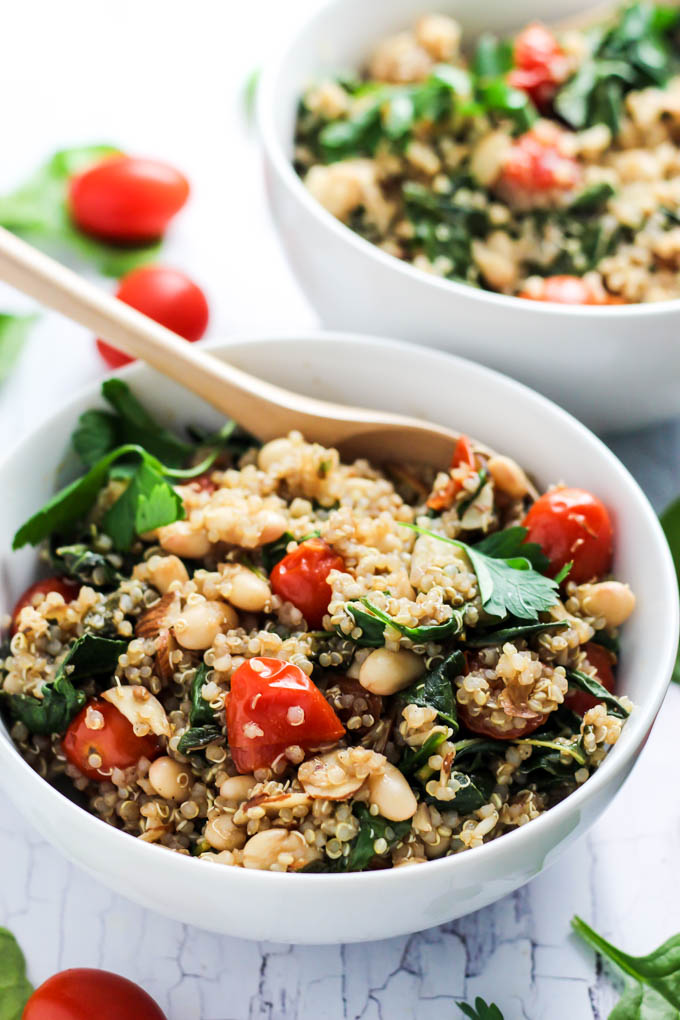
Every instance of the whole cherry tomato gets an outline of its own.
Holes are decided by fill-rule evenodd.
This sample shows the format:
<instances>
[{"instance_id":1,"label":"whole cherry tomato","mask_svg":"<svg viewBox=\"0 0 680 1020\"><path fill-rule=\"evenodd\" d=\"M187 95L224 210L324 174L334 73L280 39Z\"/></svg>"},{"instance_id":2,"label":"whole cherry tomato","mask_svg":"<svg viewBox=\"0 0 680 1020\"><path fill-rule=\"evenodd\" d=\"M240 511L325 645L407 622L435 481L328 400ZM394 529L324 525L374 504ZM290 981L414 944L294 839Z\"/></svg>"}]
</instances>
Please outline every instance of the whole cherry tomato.
<instances>
[{"instance_id":1,"label":"whole cherry tomato","mask_svg":"<svg viewBox=\"0 0 680 1020\"><path fill-rule=\"evenodd\" d=\"M134 270L121 279L116 294L117 298L153 319L191 342L199 341L207 328L209 313L207 301L203 292L187 275L175 269L157 266L146 266ZM118 368L134 360L99 338L96 345L103 357L112 368Z\"/></svg>"},{"instance_id":2,"label":"whole cherry tomato","mask_svg":"<svg viewBox=\"0 0 680 1020\"><path fill-rule=\"evenodd\" d=\"M152 240L162 236L170 220L184 205L189 194L189 183L181 173L169 165L153 160L120 155L107 158L72 178L69 184L68 202L70 214L78 227L84 232L116 243L138 243Z\"/></svg>"},{"instance_id":3,"label":"whole cherry tomato","mask_svg":"<svg viewBox=\"0 0 680 1020\"><path fill-rule=\"evenodd\" d=\"M151 734L141 737L137 736L130 721L111 703L102 699L92 699L71 721L62 740L62 748L68 760L90 779L101 782L108 779L113 768L125 769L135 765L143 756L152 761L161 751L155 736ZM104 720L101 728L92 729L86 724L89 710L99 712ZM100 764L92 764L91 759L94 755L100 760Z\"/></svg>"},{"instance_id":4,"label":"whole cherry tomato","mask_svg":"<svg viewBox=\"0 0 680 1020\"><path fill-rule=\"evenodd\" d=\"M444 486L434 491L427 501L428 508L439 511L449 508L455 497L462 487L461 479L450 477ZM455 445L450 467L451 471L464 465L472 471L476 470L476 462L470 439L465 435L461 435Z\"/></svg>"},{"instance_id":5,"label":"whole cherry tomato","mask_svg":"<svg viewBox=\"0 0 680 1020\"><path fill-rule=\"evenodd\" d=\"M556 38L546 27L538 23L531 23L515 39L513 52L515 68L509 72L508 80L511 85L528 93L539 109L545 110L549 105L558 85L567 77L569 68L567 59Z\"/></svg>"},{"instance_id":6,"label":"whole cherry tomato","mask_svg":"<svg viewBox=\"0 0 680 1020\"><path fill-rule=\"evenodd\" d=\"M289 662L265 657L255 657L244 662L232 675L226 713L228 741L234 763L240 773L249 773L255 769L269 767L288 747L296 745L306 750L339 739L345 732L344 726L323 695L301 668Z\"/></svg>"},{"instance_id":7,"label":"whole cherry tomato","mask_svg":"<svg viewBox=\"0 0 680 1020\"><path fill-rule=\"evenodd\" d=\"M579 184L582 178L582 171L578 162L564 150L564 133L557 127L543 123L539 129L534 128L521 135L511 146L502 168L499 184L510 201L520 199L524 202L541 193L552 191L569 191Z\"/></svg>"},{"instance_id":8,"label":"whole cherry tomato","mask_svg":"<svg viewBox=\"0 0 680 1020\"><path fill-rule=\"evenodd\" d=\"M540 289L535 291L524 290L517 295L522 298L537 301L576 305L608 305L625 303L621 298L605 293L598 293L581 277L566 275L547 276L542 280Z\"/></svg>"},{"instance_id":9,"label":"whole cherry tomato","mask_svg":"<svg viewBox=\"0 0 680 1020\"><path fill-rule=\"evenodd\" d=\"M584 647L589 664L595 669L597 679L611 694L615 688L615 680L613 670L613 657L605 648L594 642L589 642ZM590 709L599 703L597 698L585 691L575 690L566 695L565 704L569 709L582 716Z\"/></svg>"},{"instance_id":10,"label":"whole cherry tomato","mask_svg":"<svg viewBox=\"0 0 680 1020\"><path fill-rule=\"evenodd\" d=\"M49 978L34 991L24 1009L21 1020L98 1020L166 1020L165 1015L146 991L128 979L104 970L85 968L73 968L58 973Z\"/></svg>"},{"instance_id":11,"label":"whole cherry tomato","mask_svg":"<svg viewBox=\"0 0 680 1020\"><path fill-rule=\"evenodd\" d=\"M345 561L332 550L330 546L320 538L312 538L303 542L292 552L286 555L273 569L270 576L270 581L273 592L299 609L311 629L320 629L331 598L331 589L326 580L331 570L345 571Z\"/></svg>"},{"instance_id":12,"label":"whole cherry tomato","mask_svg":"<svg viewBox=\"0 0 680 1020\"><path fill-rule=\"evenodd\" d=\"M572 562L568 580L580 583L594 579L607 573L611 565L613 553L613 529L609 515L603 503L591 493L580 488L558 487L542 495L530 508L523 523L528 530L527 541L539 543L550 562L550 573L555 576L567 563Z\"/></svg>"},{"instance_id":13,"label":"whole cherry tomato","mask_svg":"<svg viewBox=\"0 0 680 1020\"><path fill-rule=\"evenodd\" d=\"M19 615L22 609L33 604L34 598L38 595L46 595L52 592L56 592L62 595L66 603L76 599L80 589L80 585L63 577L54 576L39 581L27 588L17 601L12 612L12 625L11 630L12 634L16 633Z\"/></svg>"}]
</instances>

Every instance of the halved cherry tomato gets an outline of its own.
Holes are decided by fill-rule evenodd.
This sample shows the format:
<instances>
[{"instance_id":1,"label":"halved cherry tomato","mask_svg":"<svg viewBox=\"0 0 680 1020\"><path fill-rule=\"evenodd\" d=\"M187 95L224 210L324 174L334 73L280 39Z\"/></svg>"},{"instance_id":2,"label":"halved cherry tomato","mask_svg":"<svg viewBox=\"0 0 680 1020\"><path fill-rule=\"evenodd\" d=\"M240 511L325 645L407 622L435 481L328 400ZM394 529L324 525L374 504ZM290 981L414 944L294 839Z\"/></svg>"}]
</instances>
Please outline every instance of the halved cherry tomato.
<instances>
[{"instance_id":1,"label":"halved cherry tomato","mask_svg":"<svg viewBox=\"0 0 680 1020\"><path fill-rule=\"evenodd\" d=\"M584 647L588 661L595 670L598 681L611 693L615 688L615 680L613 670L613 657L608 650L594 642L589 642ZM582 716L590 709L599 703L597 698L585 691L576 690L567 694L565 704L569 709Z\"/></svg>"},{"instance_id":2,"label":"halved cherry tomato","mask_svg":"<svg viewBox=\"0 0 680 1020\"><path fill-rule=\"evenodd\" d=\"M22 609L31 604L37 595L46 595L52 592L56 592L62 595L66 603L75 599L79 593L80 587L78 583L59 576L53 576L39 581L27 588L17 601L12 612L12 619L11 634L16 633L19 615Z\"/></svg>"},{"instance_id":3,"label":"halved cherry tomato","mask_svg":"<svg viewBox=\"0 0 680 1020\"><path fill-rule=\"evenodd\" d=\"M557 275L543 278L540 290L534 291L525 290L519 293L518 297L536 301L575 305L602 305L621 304L625 303L622 298L604 292L599 294L581 277L566 275Z\"/></svg>"},{"instance_id":4,"label":"halved cherry tomato","mask_svg":"<svg viewBox=\"0 0 680 1020\"><path fill-rule=\"evenodd\" d=\"M563 132L556 126L552 127L544 122L539 130L534 128L519 137L510 148L502 169L499 183L509 198L518 197L528 198L542 192L573 189L582 179L582 171L578 161L564 151Z\"/></svg>"},{"instance_id":5,"label":"halved cherry tomato","mask_svg":"<svg viewBox=\"0 0 680 1020\"><path fill-rule=\"evenodd\" d=\"M116 293L116 297L191 342L199 341L207 328L209 313L207 301L203 292L188 276L178 270L159 266L145 266L132 271L121 279ZM118 368L134 360L99 338L96 345L102 356L112 368Z\"/></svg>"},{"instance_id":6,"label":"halved cherry tomato","mask_svg":"<svg viewBox=\"0 0 680 1020\"><path fill-rule=\"evenodd\" d=\"M565 80L569 70L568 61L555 36L544 26L539 23L531 23L516 38L514 44L514 56L515 68L510 71L508 78L510 85L527 92L539 109L544 110L548 107L558 84Z\"/></svg>"},{"instance_id":7,"label":"halved cherry tomato","mask_svg":"<svg viewBox=\"0 0 680 1020\"><path fill-rule=\"evenodd\" d=\"M143 757L153 760L161 751L156 737L150 734L142 737L137 736L130 721L111 703L102 699L92 699L74 718L69 725L62 741L62 748L68 760L90 779L100 782L108 779L113 768L125 769L135 765ZM98 729L90 729L85 720L89 709L97 710L103 718L103 726ZM90 764L90 758L95 755L101 759L101 765Z\"/></svg>"},{"instance_id":8,"label":"halved cherry tomato","mask_svg":"<svg viewBox=\"0 0 680 1020\"><path fill-rule=\"evenodd\" d=\"M265 657L255 657L244 662L232 675L226 713L228 740L235 766L241 774L268 767L290 746L296 745L306 750L339 739L345 732L344 726L324 696L301 668L289 662Z\"/></svg>"},{"instance_id":9,"label":"halved cherry tomato","mask_svg":"<svg viewBox=\"0 0 680 1020\"><path fill-rule=\"evenodd\" d=\"M105 159L72 178L69 184L68 204L70 213L76 224L83 232L118 243L138 243L152 240L162 236L170 219L184 206L189 194L189 184L185 177L171 166L154 160L119 155Z\"/></svg>"},{"instance_id":10,"label":"halved cherry tomato","mask_svg":"<svg viewBox=\"0 0 680 1020\"><path fill-rule=\"evenodd\" d=\"M166 1020L165 1015L147 992L131 981L119 975L103 970L87 968L73 968L58 973L49 978L34 991L24 1008L21 1020L107 1020Z\"/></svg>"},{"instance_id":11,"label":"halved cherry tomato","mask_svg":"<svg viewBox=\"0 0 680 1020\"><path fill-rule=\"evenodd\" d=\"M464 726L472 732L500 740L514 740L530 734L540 727L547 719L548 715L541 715L525 721L525 725L502 730L496 727L489 719L482 716L471 716L467 705L457 704L458 717Z\"/></svg>"},{"instance_id":12,"label":"halved cherry tomato","mask_svg":"<svg viewBox=\"0 0 680 1020\"><path fill-rule=\"evenodd\" d=\"M270 576L272 591L298 608L303 615L309 627L313 629L321 628L332 594L326 579L331 570L345 571L345 561L334 552L326 542L319 538L312 538L303 542L292 552L286 555L273 569Z\"/></svg>"},{"instance_id":13,"label":"halved cherry tomato","mask_svg":"<svg viewBox=\"0 0 680 1020\"><path fill-rule=\"evenodd\" d=\"M602 576L610 569L613 553L613 529L609 515L603 503L591 493L580 488L558 487L542 495L530 508L523 523L528 530L527 541L539 543L550 562L550 574L554 575L571 560L572 564L568 580L580 583Z\"/></svg>"},{"instance_id":14,"label":"halved cherry tomato","mask_svg":"<svg viewBox=\"0 0 680 1020\"><path fill-rule=\"evenodd\" d=\"M451 506L453 500L462 487L462 481L457 478L450 478L443 487L435 490L427 501L428 508L438 511L444 510ZM455 445L450 467L451 471L464 465L476 471L476 462L470 439L465 435L461 435Z\"/></svg>"}]
</instances>

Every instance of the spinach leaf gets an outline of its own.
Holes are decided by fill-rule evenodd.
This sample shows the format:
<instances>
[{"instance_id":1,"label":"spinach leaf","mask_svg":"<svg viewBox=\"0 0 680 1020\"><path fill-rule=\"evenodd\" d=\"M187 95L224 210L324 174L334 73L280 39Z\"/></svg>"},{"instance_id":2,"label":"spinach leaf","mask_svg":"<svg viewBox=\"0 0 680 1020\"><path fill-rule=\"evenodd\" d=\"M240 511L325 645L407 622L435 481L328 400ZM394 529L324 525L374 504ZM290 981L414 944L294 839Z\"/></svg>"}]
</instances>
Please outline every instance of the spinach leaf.
<instances>
[{"instance_id":1,"label":"spinach leaf","mask_svg":"<svg viewBox=\"0 0 680 1020\"><path fill-rule=\"evenodd\" d=\"M156 468L148 457L144 457L131 478L128 486L105 515L102 522L102 530L111 537L117 550L127 551L133 543L136 536L183 518L185 514L182 498L165 479L161 471Z\"/></svg>"},{"instance_id":2,"label":"spinach leaf","mask_svg":"<svg viewBox=\"0 0 680 1020\"><path fill-rule=\"evenodd\" d=\"M379 815L372 815L364 803L353 804L353 812L359 823L359 831L350 845L349 854L336 860L326 858L314 862L303 869L304 871L321 872L335 871L350 872L363 871L367 869L374 859L387 856L392 847L404 839L411 829L411 820L399 822L389 821ZM375 842L382 838L386 844L386 850L381 854L376 853Z\"/></svg>"},{"instance_id":3,"label":"spinach leaf","mask_svg":"<svg viewBox=\"0 0 680 1020\"><path fill-rule=\"evenodd\" d=\"M680 585L680 497L669 505L660 515L660 522L667 540L673 560L679 585ZM680 684L680 647L672 675L672 681Z\"/></svg>"},{"instance_id":4,"label":"spinach leaf","mask_svg":"<svg viewBox=\"0 0 680 1020\"><path fill-rule=\"evenodd\" d=\"M21 1020L27 1002L33 992L33 988L26 976L25 958L14 936L5 928L0 927L0 1020Z\"/></svg>"},{"instance_id":5,"label":"spinach leaf","mask_svg":"<svg viewBox=\"0 0 680 1020\"><path fill-rule=\"evenodd\" d=\"M635 995L629 990L610 1017L618 1016L623 1020L637 1016L664 1016L664 1013L645 1014L623 1011L622 1002L629 1009L633 1006L639 1006L646 1001L644 994L644 985L656 992L662 1001L668 1003L676 1009L680 1009L680 935L673 936L646 956L632 956L619 949L597 933L578 916L573 916L571 923L574 931L604 957L613 963L638 984Z\"/></svg>"},{"instance_id":6,"label":"spinach leaf","mask_svg":"<svg viewBox=\"0 0 680 1020\"><path fill-rule=\"evenodd\" d=\"M608 182L602 181L590 185L583 190L569 205L569 212L588 213L601 213L604 209L609 198L615 194L615 188Z\"/></svg>"},{"instance_id":7,"label":"spinach leaf","mask_svg":"<svg viewBox=\"0 0 680 1020\"><path fill-rule=\"evenodd\" d=\"M35 315L18 315L6 313L0 313L0 382L8 376L20 354L29 333L37 318Z\"/></svg>"},{"instance_id":8,"label":"spinach leaf","mask_svg":"<svg viewBox=\"0 0 680 1020\"><path fill-rule=\"evenodd\" d=\"M447 738L445 732L436 732L430 734L419 748L413 749L409 747L405 748L404 752L398 766L401 772L405 775L409 776L426 763L430 757L436 753L439 747Z\"/></svg>"},{"instance_id":9,"label":"spinach leaf","mask_svg":"<svg viewBox=\"0 0 680 1020\"><path fill-rule=\"evenodd\" d=\"M209 744L213 741L223 736L222 730L216 724L210 724L197 727L191 727L183 734L178 743L178 748L179 752L186 755L192 752L204 749Z\"/></svg>"},{"instance_id":10,"label":"spinach leaf","mask_svg":"<svg viewBox=\"0 0 680 1020\"><path fill-rule=\"evenodd\" d=\"M470 814L488 803L496 783L494 777L487 771L471 774L453 770L450 777L450 784L454 784L457 788L454 798L446 801L431 800L443 810L455 809L461 815Z\"/></svg>"},{"instance_id":11,"label":"spinach leaf","mask_svg":"<svg viewBox=\"0 0 680 1020\"><path fill-rule=\"evenodd\" d=\"M215 726L215 714L208 701L205 700L202 695L202 688L205 684L208 671L208 667L202 663L197 670L191 684L191 699L192 705L189 719L191 727Z\"/></svg>"},{"instance_id":12,"label":"spinach leaf","mask_svg":"<svg viewBox=\"0 0 680 1020\"><path fill-rule=\"evenodd\" d=\"M128 642L121 639L111 639L90 633L86 633L75 641L59 667L56 678L63 675L68 676L70 680L81 682L89 678L101 676L110 677L115 670L119 658L127 648Z\"/></svg>"},{"instance_id":13,"label":"spinach leaf","mask_svg":"<svg viewBox=\"0 0 680 1020\"><path fill-rule=\"evenodd\" d=\"M382 92L373 103L365 106L357 113L347 118L330 122L321 129L318 137L321 153L326 162L331 162L344 159L354 155L373 155L381 135L381 101L385 98Z\"/></svg>"},{"instance_id":14,"label":"spinach leaf","mask_svg":"<svg viewBox=\"0 0 680 1020\"><path fill-rule=\"evenodd\" d=\"M180 498L162 476L163 466L141 447L129 444L116 448L98 461L88 472L53 496L42 508L20 527L13 539L13 549L18 549L27 544L35 545L55 532L60 533L84 518L96 499L99 490L105 483L112 465L117 461L135 455L141 459L144 470L138 469L134 477L138 480L134 492L139 495L140 505L134 516L135 524L140 525L140 530L148 530L184 517L184 509ZM124 541L129 535L131 512L129 496L119 511L114 515L115 503L106 517L113 515L113 525L119 538ZM174 507L174 517L169 519L170 509Z\"/></svg>"},{"instance_id":15,"label":"spinach leaf","mask_svg":"<svg viewBox=\"0 0 680 1020\"><path fill-rule=\"evenodd\" d=\"M296 541L300 544L314 537L320 537L320 532L316 530L297 540L291 532L287 531L278 539L265 545L261 549L264 568L269 575L273 569L287 554L287 547L291 541Z\"/></svg>"},{"instance_id":16,"label":"spinach leaf","mask_svg":"<svg viewBox=\"0 0 680 1020\"><path fill-rule=\"evenodd\" d=\"M486 468L482 468L478 474L478 483L473 493L461 502L458 507L457 512L460 521L468 510L479 496L483 489L489 479L489 475Z\"/></svg>"},{"instance_id":17,"label":"spinach leaf","mask_svg":"<svg viewBox=\"0 0 680 1020\"><path fill-rule=\"evenodd\" d=\"M449 276L475 282L476 272L471 255L472 239L485 237L489 229L488 211L469 202L456 199L458 190L463 189L468 192L476 186L468 174L461 174L452 183L452 191L444 195L436 195L417 182L407 181L402 185L402 192L408 217L414 229L414 245L421 245L431 262L441 256L448 258L452 266Z\"/></svg>"},{"instance_id":18,"label":"spinach leaf","mask_svg":"<svg viewBox=\"0 0 680 1020\"><path fill-rule=\"evenodd\" d=\"M629 709L624 708L619 699L612 694L594 678L577 670L567 669L567 678L569 685L592 695L598 700L605 704L610 714L624 719L628 717L630 713Z\"/></svg>"},{"instance_id":19,"label":"spinach leaf","mask_svg":"<svg viewBox=\"0 0 680 1020\"><path fill-rule=\"evenodd\" d=\"M535 634L550 630L561 629L569 626L568 621L556 620L555 621L541 622L533 624L519 624L500 629L486 631L466 639L465 643L466 647L475 648L488 647L496 645L501 645L508 641L514 641L520 639L525 639Z\"/></svg>"},{"instance_id":20,"label":"spinach leaf","mask_svg":"<svg viewBox=\"0 0 680 1020\"><path fill-rule=\"evenodd\" d=\"M477 93L485 110L513 120L515 133L522 133L528 130L538 117L537 111L527 93L510 85L505 79L499 77L479 84Z\"/></svg>"},{"instance_id":21,"label":"spinach leaf","mask_svg":"<svg viewBox=\"0 0 680 1020\"><path fill-rule=\"evenodd\" d=\"M509 615L528 620L536 620L539 614L556 604L558 586L555 581L538 573L525 553L525 546L520 545L516 555L506 558L496 558L488 553L489 538L474 546L447 537L416 525L403 523L403 526L460 548L466 552L476 575L483 608L489 615L504 619ZM497 551L501 544L501 540L497 538L494 547ZM523 529L507 529L514 531Z\"/></svg>"},{"instance_id":22,"label":"spinach leaf","mask_svg":"<svg viewBox=\"0 0 680 1020\"><path fill-rule=\"evenodd\" d=\"M501 40L492 34L485 32L480 35L477 41L473 59L473 69L476 76L480 78L495 78L504 74L512 68L514 63L513 52L513 44L511 40Z\"/></svg>"},{"instance_id":23,"label":"spinach leaf","mask_svg":"<svg viewBox=\"0 0 680 1020\"><path fill-rule=\"evenodd\" d=\"M130 246L118 246L101 241L80 231L71 219L67 206L67 191L70 178L103 159L120 154L120 150L109 145L93 145L58 151L22 185L13 192L0 198L0 225L39 244L43 242L49 245L56 243L65 245L106 275L120 277L134 268L153 260L160 248L160 242Z\"/></svg>"},{"instance_id":24,"label":"spinach leaf","mask_svg":"<svg viewBox=\"0 0 680 1020\"><path fill-rule=\"evenodd\" d=\"M361 602L369 612L364 611L358 603L352 602L347 604L347 610L362 630L362 636L356 643L362 646L378 647L384 645L384 631L386 626L392 627L417 644L442 640L453 637L462 631L463 625L462 614L457 610L453 610L450 619L444 623L411 627L399 623L387 614L371 603L367 597L362 597Z\"/></svg>"},{"instance_id":25,"label":"spinach leaf","mask_svg":"<svg viewBox=\"0 0 680 1020\"><path fill-rule=\"evenodd\" d=\"M494 1003L488 1004L480 997L476 997L474 1007L459 1001L457 1004L462 1013L471 1020L504 1020L503 1015L498 1007Z\"/></svg>"},{"instance_id":26,"label":"spinach leaf","mask_svg":"<svg viewBox=\"0 0 680 1020\"><path fill-rule=\"evenodd\" d=\"M12 716L22 722L31 733L45 735L64 732L72 719L86 703L86 696L84 692L76 689L68 677L61 674L50 684L42 685L42 699L26 694L11 694L7 696L8 707Z\"/></svg>"},{"instance_id":27,"label":"spinach leaf","mask_svg":"<svg viewBox=\"0 0 680 1020\"><path fill-rule=\"evenodd\" d=\"M605 648L617 656L620 654L620 641L618 636L613 636L604 630L594 632L594 636L590 639L591 643L598 644Z\"/></svg>"},{"instance_id":28,"label":"spinach leaf","mask_svg":"<svg viewBox=\"0 0 680 1020\"><path fill-rule=\"evenodd\" d=\"M417 706L434 708L440 718L452 728L455 736L459 727L453 685L454 678L462 674L465 667L465 659L461 650L455 650L425 675L420 681L403 691L400 697L400 705L413 704Z\"/></svg>"}]
</instances>

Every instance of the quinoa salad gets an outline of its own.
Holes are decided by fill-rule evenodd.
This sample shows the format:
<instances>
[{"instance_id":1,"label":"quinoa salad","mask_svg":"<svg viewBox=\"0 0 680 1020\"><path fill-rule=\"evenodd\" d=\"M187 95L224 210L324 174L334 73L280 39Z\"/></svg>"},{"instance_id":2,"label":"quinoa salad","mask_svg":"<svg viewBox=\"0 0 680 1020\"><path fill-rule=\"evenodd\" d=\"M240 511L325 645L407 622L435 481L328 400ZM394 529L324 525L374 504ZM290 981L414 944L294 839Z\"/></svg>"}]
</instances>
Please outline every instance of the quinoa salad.
<instances>
[{"instance_id":1,"label":"quinoa salad","mask_svg":"<svg viewBox=\"0 0 680 1020\"><path fill-rule=\"evenodd\" d=\"M475 848L533 820L588 780L617 739L633 705L614 691L619 629L636 605L631 588L610 576L616 538L608 512L596 495L561 483L540 494L519 463L460 435L446 471L405 464L342 463L338 454L292 433L261 446L231 422L215 433L193 426L182 437L165 429L142 407L126 384L113 378L102 385L110 409L83 413L71 441L82 463L80 478L59 492L17 531L13 547L36 546L50 575L30 586L5 622L7 639L0 655L0 705L16 748L41 776L98 818L141 840L216 864L276 871L350 872L420 863Z\"/></svg>"},{"instance_id":2,"label":"quinoa salad","mask_svg":"<svg viewBox=\"0 0 680 1020\"><path fill-rule=\"evenodd\" d=\"M442 13L425 14L413 26L377 42L364 68L311 82L299 104L293 161L309 192L333 215L380 249L426 272L488 290L534 300L596 305L646 302L680 298L680 9L640 2L624 7L607 21L586 30L555 33L535 22L508 41L485 34L476 40L464 40L458 22Z\"/></svg>"}]
</instances>

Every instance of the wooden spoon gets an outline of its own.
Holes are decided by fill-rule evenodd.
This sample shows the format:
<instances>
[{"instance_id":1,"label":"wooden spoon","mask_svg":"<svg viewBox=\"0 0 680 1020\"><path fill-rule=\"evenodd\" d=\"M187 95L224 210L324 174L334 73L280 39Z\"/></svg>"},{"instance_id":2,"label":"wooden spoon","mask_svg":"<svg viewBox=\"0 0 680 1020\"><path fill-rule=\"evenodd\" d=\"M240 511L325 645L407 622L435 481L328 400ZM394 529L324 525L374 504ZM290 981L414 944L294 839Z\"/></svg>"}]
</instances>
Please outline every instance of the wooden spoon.
<instances>
[{"instance_id":1,"label":"wooden spoon","mask_svg":"<svg viewBox=\"0 0 680 1020\"><path fill-rule=\"evenodd\" d=\"M297 394L257 378L222 361L196 344L192 344L89 282L4 229L0 227L0 279L41 303L59 312L195 393L264 442L298 429L310 440L338 448L345 457L363 456L376 461L415 461L442 467L448 466L459 433L425 421L387 412L336 404Z\"/></svg>"}]
</instances>

